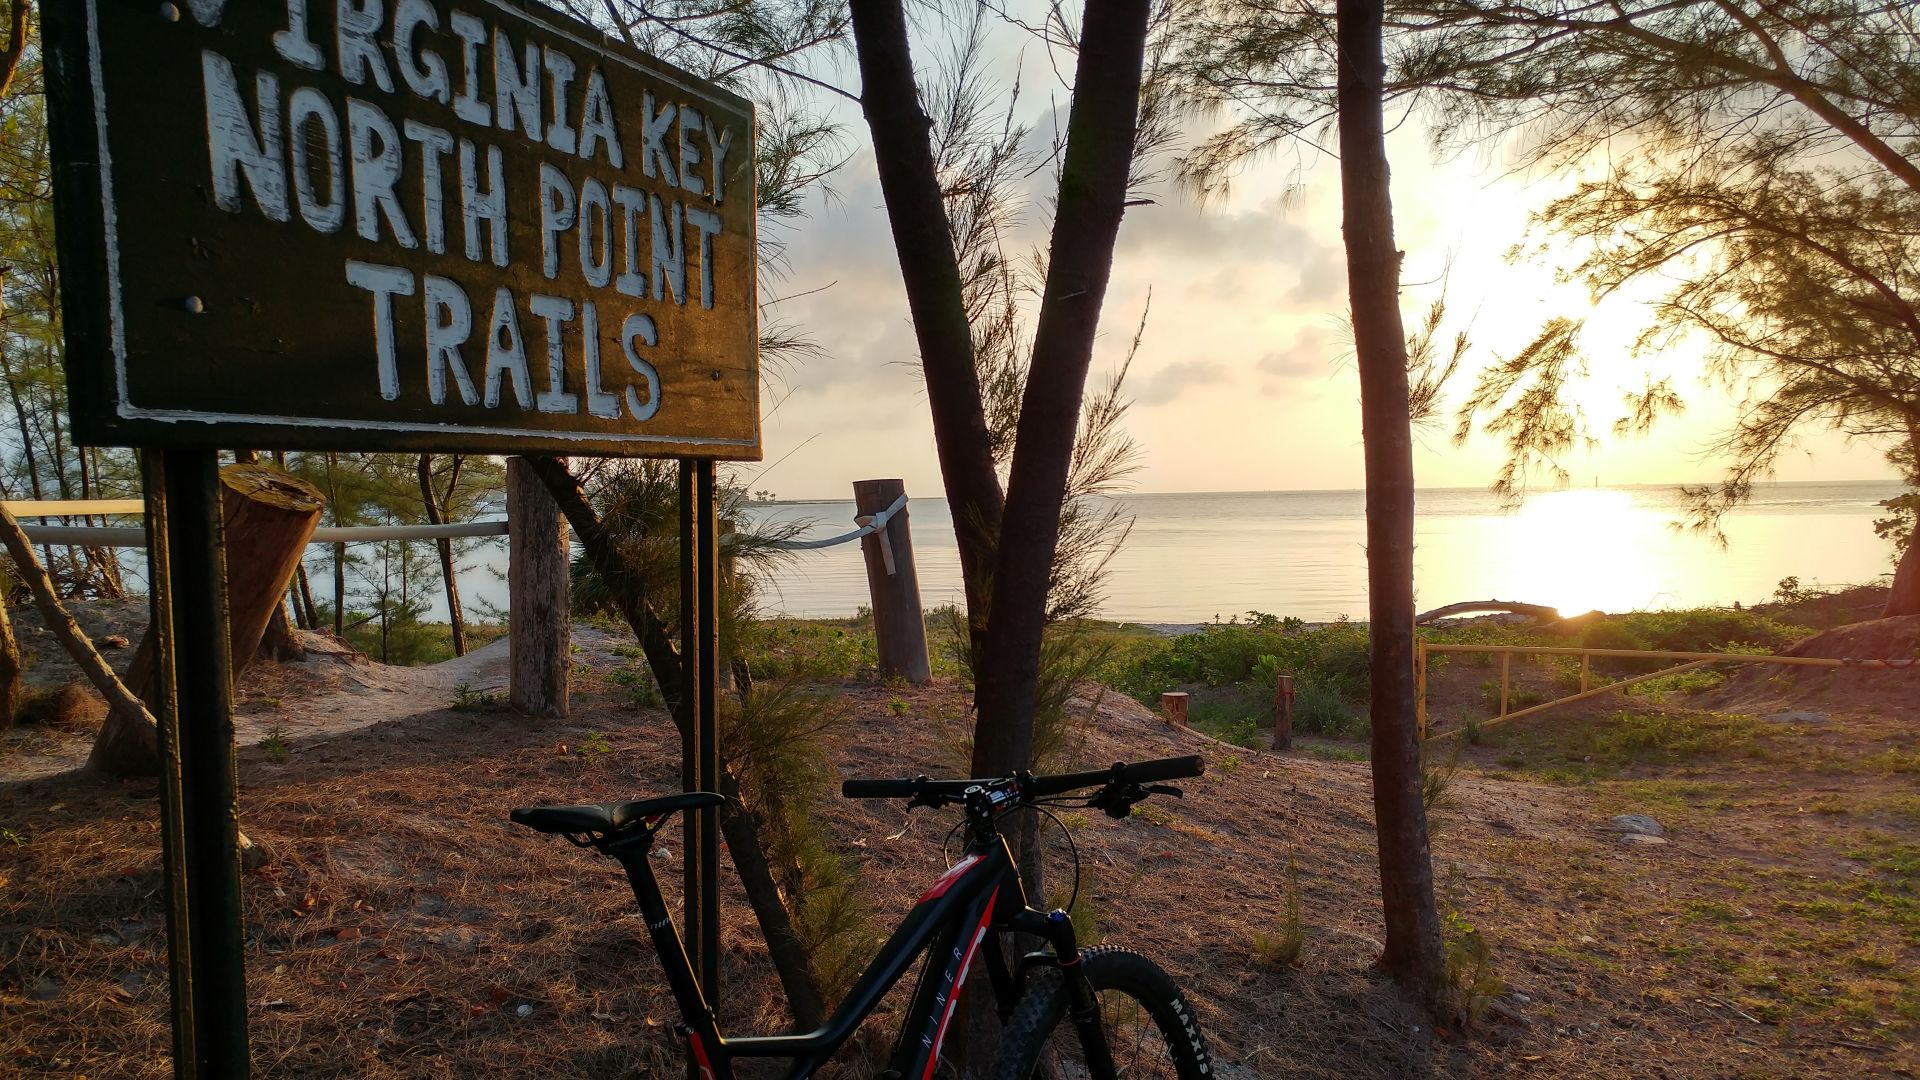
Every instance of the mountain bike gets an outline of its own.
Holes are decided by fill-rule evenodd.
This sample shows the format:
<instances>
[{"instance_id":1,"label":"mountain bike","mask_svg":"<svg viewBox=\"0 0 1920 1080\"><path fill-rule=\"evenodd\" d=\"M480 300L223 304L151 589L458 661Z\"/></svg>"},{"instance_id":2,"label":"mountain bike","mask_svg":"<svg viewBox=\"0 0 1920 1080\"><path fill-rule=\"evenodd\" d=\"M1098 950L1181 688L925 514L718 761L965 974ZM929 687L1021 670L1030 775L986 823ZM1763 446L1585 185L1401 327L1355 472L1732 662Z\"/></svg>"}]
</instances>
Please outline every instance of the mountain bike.
<instances>
[{"instance_id":1,"label":"mountain bike","mask_svg":"<svg viewBox=\"0 0 1920 1080\"><path fill-rule=\"evenodd\" d=\"M705 1000L652 871L648 851L672 814L720 805L725 799L715 793L693 792L637 801L513 809L512 821L590 847L621 864L632 887L681 1016L677 1032L701 1080L733 1080L733 1064L740 1059L787 1059L789 1080L808 1077L830 1060L922 955L927 956L881 1080L932 1080L968 974L977 962L985 966L1002 1026L1002 1042L991 1075L997 1080L1164 1077L1195 1080L1212 1076L1212 1060L1191 1007L1169 976L1145 956L1113 948L1081 948L1066 910L1039 911L1029 905L1014 859L998 828L1015 810L1087 806L1119 819L1150 795L1182 795L1158 782L1202 775L1203 759L1193 756L1114 765L1109 769L1058 775L1019 774L995 779L848 779L842 785L845 798L906 800L908 807L962 807L965 845L958 860L925 890L830 1017L816 1031L792 1035L728 1038L719 1033L712 1004ZM1009 962L1007 946L1018 944L1017 934L1043 943Z\"/></svg>"}]
</instances>

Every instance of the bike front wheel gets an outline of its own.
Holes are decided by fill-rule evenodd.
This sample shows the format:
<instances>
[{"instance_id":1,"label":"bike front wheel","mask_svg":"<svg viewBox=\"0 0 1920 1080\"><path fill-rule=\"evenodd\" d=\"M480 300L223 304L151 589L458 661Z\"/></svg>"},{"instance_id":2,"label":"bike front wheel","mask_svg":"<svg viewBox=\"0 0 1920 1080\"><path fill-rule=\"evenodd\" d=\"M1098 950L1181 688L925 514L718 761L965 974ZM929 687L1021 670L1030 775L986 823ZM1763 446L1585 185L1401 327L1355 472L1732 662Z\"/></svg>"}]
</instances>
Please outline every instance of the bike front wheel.
<instances>
[{"instance_id":1,"label":"bike front wheel","mask_svg":"<svg viewBox=\"0 0 1920 1080\"><path fill-rule=\"evenodd\" d=\"M1104 1029L1117 1076L1126 1080L1210 1080L1213 1074L1212 1060L1192 1008L1171 978L1154 961L1130 951L1092 947L1081 952L1085 972L1098 999ZM1002 1051L992 1074L994 1080L1079 1080L1090 1076L1075 1025L1068 1014L1068 992L1061 971L1049 970L1038 974L1006 1024Z\"/></svg>"}]
</instances>

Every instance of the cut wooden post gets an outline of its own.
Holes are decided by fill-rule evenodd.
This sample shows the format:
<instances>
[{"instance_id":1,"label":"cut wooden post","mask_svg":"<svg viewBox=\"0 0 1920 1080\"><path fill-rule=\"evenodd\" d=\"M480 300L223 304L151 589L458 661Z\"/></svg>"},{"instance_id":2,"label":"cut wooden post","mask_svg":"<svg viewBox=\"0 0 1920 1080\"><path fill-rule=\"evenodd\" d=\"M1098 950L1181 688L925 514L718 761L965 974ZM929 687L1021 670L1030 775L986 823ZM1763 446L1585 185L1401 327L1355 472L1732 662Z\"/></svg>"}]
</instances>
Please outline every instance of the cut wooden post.
<instances>
[{"instance_id":1,"label":"cut wooden post","mask_svg":"<svg viewBox=\"0 0 1920 1080\"><path fill-rule=\"evenodd\" d=\"M294 575L326 503L318 490L301 480L257 464L236 464L219 469L226 592L230 676L237 678L256 657L269 623ZM151 775L159 766L156 736L146 718L121 707L110 710L89 759L89 767L115 775ZM154 711L159 705L155 665L156 640L150 628L135 651L123 682Z\"/></svg>"},{"instance_id":2,"label":"cut wooden post","mask_svg":"<svg viewBox=\"0 0 1920 1080\"><path fill-rule=\"evenodd\" d=\"M1291 749L1293 710L1295 690L1293 677L1288 675L1278 675L1276 685L1276 714L1273 743L1273 749L1283 751Z\"/></svg>"},{"instance_id":3,"label":"cut wooden post","mask_svg":"<svg viewBox=\"0 0 1920 1080\"><path fill-rule=\"evenodd\" d=\"M1583 653L1581 657L1580 680L1580 690L1583 694L1588 691L1590 683L1590 667L1591 655Z\"/></svg>"},{"instance_id":4,"label":"cut wooden post","mask_svg":"<svg viewBox=\"0 0 1920 1080\"><path fill-rule=\"evenodd\" d=\"M1185 692L1164 692L1161 697L1163 716L1170 725L1180 728L1189 728L1189 694Z\"/></svg>"},{"instance_id":5,"label":"cut wooden post","mask_svg":"<svg viewBox=\"0 0 1920 1080\"><path fill-rule=\"evenodd\" d=\"M874 618L878 670L883 677L897 677L913 684L926 684L931 676L922 605L906 506L891 515L885 528L861 539ZM864 522L888 509L905 494L903 481L898 479L857 480L854 485L856 519Z\"/></svg>"},{"instance_id":6,"label":"cut wooden post","mask_svg":"<svg viewBox=\"0 0 1920 1080\"><path fill-rule=\"evenodd\" d=\"M528 716L567 716L571 673L569 547L566 522L538 474L520 457L506 459L509 562L510 705L517 711Z\"/></svg>"}]
</instances>

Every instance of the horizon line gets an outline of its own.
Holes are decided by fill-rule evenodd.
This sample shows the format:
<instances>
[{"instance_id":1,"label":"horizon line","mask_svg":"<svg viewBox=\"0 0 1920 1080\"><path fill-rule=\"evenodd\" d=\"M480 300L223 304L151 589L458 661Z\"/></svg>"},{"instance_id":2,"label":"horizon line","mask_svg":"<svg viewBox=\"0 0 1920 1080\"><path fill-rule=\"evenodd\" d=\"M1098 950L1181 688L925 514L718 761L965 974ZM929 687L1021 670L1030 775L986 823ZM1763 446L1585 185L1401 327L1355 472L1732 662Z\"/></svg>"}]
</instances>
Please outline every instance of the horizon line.
<instances>
[{"instance_id":1,"label":"horizon line","mask_svg":"<svg viewBox=\"0 0 1920 1080\"><path fill-rule=\"evenodd\" d=\"M1364 486L1291 489L1243 489L1128 491L1106 496L1114 498L1146 496L1183 496L1365 494ZM1523 489L1521 495L1546 494L1571 490L1612 490L1658 488L1676 489L1707 484L1714 481L1649 482L1554 486ZM1898 478L1856 479L1780 480L1756 482L1754 488L1825 485L1870 485L1903 486ZM851 495L817 497L783 496L768 501L775 503L836 503L853 501ZM1473 492L1495 494L1490 485L1470 486L1416 486L1416 492ZM945 499L945 492L923 497L927 499Z\"/></svg>"}]
</instances>

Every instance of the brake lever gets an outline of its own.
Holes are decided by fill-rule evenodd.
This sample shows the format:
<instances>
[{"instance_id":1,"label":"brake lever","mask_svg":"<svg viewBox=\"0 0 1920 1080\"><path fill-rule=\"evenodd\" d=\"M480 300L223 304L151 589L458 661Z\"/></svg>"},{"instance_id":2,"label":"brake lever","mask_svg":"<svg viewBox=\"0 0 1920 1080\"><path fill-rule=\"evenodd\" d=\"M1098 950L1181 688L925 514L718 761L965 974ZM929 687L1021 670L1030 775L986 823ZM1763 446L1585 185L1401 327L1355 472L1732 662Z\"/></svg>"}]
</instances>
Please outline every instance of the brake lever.
<instances>
[{"instance_id":1,"label":"brake lever","mask_svg":"<svg viewBox=\"0 0 1920 1080\"><path fill-rule=\"evenodd\" d=\"M1155 784L1146 786L1145 791L1152 794L1157 794L1180 798L1184 797L1182 789L1168 785Z\"/></svg>"}]
</instances>

